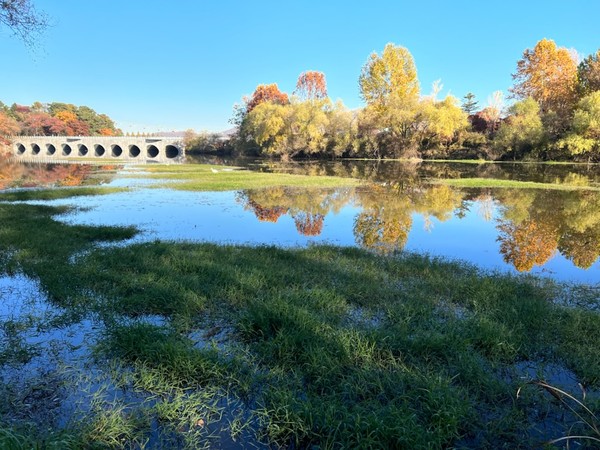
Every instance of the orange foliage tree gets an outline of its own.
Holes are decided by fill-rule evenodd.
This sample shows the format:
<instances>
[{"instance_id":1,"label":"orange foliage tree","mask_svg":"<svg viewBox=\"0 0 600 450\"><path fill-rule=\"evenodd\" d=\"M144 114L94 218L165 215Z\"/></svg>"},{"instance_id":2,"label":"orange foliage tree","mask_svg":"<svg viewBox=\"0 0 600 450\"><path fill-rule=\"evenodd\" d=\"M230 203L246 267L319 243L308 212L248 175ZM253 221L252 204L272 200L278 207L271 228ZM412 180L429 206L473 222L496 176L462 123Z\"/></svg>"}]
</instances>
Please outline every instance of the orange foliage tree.
<instances>
[{"instance_id":1,"label":"orange foliage tree","mask_svg":"<svg viewBox=\"0 0 600 450\"><path fill-rule=\"evenodd\" d=\"M306 71L299 75L297 82L295 93L304 100L308 100L323 99L327 97L327 90L326 81L324 73L316 71Z\"/></svg>"},{"instance_id":2,"label":"orange foliage tree","mask_svg":"<svg viewBox=\"0 0 600 450\"><path fill-rule=\"evenodd\" d=\"M18 133L20 128L16 120L4 113L0 111L0 144L8 144L8 140L7 137Z\"/></svg>"},{"instance_id":3,"label":"orange foliage tree","mask_svg":"<svg viewBox=\"0 0 600 450\"><path fill-rule=\"evenodd\" d=\"M522 59L518 60L516 73L512 75L515 84L510 90L515 97L521 99L531 97L539 103L542 114L552 111L560 115L568 114L576 104L578 83L577 64L570 52L565 48L558 48L553 40L543 39L536 44L533 50L525 49Z\"/></svg>"},{"instance_id":4,"label":"orange foliage tree","mask_svg":"<svg viewBox=\"0 0 600 450\"><path fill-rule=\"evenodd\" d=\"M115 135L115 131L111 129L107 128L103 128L99 130L99 134L102 136L113 136Z\"/></svg>"},{"instance_id":5,"label":"orange foliage tree","mask_svg":"<svg viewBox=\"0 0 600 450\"><path fill-rule=\"evenodd\" d=\"M265 85L258 85L251 97L246 102L246 114L250 113L258 105L265 102L270 102L284 105L285 104L289 103L289 98L287 94L280 91L276 83Z\"/></svg>"},{"instance_id":6,"label":"orange foliage tree","mask_svg":"<svg viewBox=\"0 0 600 450\"><path fill-rule=\"evenodd\" d=\"M324 222L324 214L312 214L310 213L302 212L295 215L294 220L296 227L297 231L301 234L308 237L313 236L317 236L321 234L323 228Z\"/></svg>"},{"instance_id":7,"label":"orange foliage tree","mask_svg":"<svg viewBox=\"0 0 600 450\"><path fill-rule=\"evenodd\" d=\"M505 262L510 263L520 272L527 272L531 270L534 265L543 265L554 255L558 244L557 231L550 225L530 219L529 219L517 225L510 221L502 221L497 227L500 232L498 239L500 243L500 251Z\"/></svg>"},{"instance_id":8,"label":"orange foliage tree","mask_svg":"<svg viewBox=\"0 0 600 450\"><path fill-rule=\"evenodd\" d=\"M280 217L288 212L288 208L278 206L270 207L266 207L262 206L253 200L249 199L246 204L246 208L252 210L259 221L276 223Z\"/></svg>"}]
</instances>

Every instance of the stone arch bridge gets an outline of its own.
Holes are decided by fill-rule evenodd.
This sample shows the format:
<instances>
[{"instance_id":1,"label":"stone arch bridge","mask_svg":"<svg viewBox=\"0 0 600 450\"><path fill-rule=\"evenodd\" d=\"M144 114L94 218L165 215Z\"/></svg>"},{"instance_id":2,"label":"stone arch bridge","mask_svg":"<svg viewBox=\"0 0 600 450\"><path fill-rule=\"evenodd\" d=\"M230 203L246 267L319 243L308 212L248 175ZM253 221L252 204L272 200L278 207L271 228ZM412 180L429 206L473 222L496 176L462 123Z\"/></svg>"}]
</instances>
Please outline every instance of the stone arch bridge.
<instances>
[{"instance_id":1,"label":"stone arch bridge","mask_svg":"<svg viewBox=\"0 0 600 450\"><path fill-rule=\"evenodd\" d=\"M26 161L55 162L64 162L83 161L88 162L117 161L136 163L182 163L185 157L185 150L182 138L156 137L71 136L14 136L12 140L12 153L16 159Z\"/></svg>"}]
</instances>

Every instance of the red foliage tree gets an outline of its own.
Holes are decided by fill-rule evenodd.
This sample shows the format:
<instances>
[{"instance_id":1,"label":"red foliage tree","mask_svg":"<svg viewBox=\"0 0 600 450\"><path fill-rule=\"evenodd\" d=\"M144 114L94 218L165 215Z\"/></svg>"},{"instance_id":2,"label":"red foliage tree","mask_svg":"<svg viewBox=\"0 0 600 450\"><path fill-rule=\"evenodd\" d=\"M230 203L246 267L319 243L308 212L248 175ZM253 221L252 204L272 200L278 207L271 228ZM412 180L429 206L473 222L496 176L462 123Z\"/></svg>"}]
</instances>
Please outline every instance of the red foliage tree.
<instances>
[{"instance_id":1,"label":"red foliage tree","mask_svg":"<svg viewBox=\"0 0 600 450\"><path fill-rule=\"evenodd\" d=\"M67 131L67 135L74 136L90 136L90 128L88 124L80 120L76 120L68 123Z\"/></svg>"},{"instance_id":2,"label":"red foliage tree","mask_svg":"<svg viewBox=\"0 0 600 450\"><path fill-rule=\"evenodd\" d=\"M67 125L61 120L46 113L41 112L39 113L30 113L25 118L22 125L22 133L34 135L62 135L67 134Z\"/></svg>"}]
</instances>

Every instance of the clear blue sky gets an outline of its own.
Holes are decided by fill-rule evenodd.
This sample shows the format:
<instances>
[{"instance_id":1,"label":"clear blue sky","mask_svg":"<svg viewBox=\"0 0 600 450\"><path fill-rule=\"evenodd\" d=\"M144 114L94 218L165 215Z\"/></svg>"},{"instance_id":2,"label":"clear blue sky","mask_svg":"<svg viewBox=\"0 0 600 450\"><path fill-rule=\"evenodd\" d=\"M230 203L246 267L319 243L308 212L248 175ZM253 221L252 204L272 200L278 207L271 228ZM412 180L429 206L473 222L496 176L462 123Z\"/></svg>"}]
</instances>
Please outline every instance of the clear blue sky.
<instances>
[{"instance_id":1,"label":"clear blue sky","mask_svg":"<svg viewBox=\"0 0 600 450\"><path fill-rule=\"evenodd\" d=\"M52 26L39 40L37 50L29 50L5 29L0 29L0 51L3 61L0 77L0 99L8 104L59 101L88 106L113 118L124 131L217 130L228 129L232 106L259 84L276 82L283 91L292 92L299 73L306 70L317 70L326 73L330 97L343 100L349 108L361 107L357 79L371 51L381 52L388 41L407 47L414 57L423 93L429 93L432 81L441 78L444 88L442 95L450 93L459 98L471 90L483 106L491 92L501 90L507 93L516 64L525 48L531 48L543 37L554 39L558 45L575 49L584 57L600 48L600 0L508 0L491 2L459 0L435 1L348 1L306 0L301 2L230 0L31 0L51 18Z\"/></svg>"}]
</instances>

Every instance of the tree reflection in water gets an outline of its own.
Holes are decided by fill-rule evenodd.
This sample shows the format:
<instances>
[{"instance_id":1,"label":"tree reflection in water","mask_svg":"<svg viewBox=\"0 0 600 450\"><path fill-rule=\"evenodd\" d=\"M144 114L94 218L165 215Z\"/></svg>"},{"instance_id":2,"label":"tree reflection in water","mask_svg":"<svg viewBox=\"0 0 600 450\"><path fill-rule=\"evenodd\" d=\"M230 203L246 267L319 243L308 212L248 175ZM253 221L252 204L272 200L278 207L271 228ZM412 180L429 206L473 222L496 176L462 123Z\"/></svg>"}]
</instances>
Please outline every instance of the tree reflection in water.
<instances>
[{"instance_id":1,"label":"tree reflection in water","mask_svg":"<svg viewBox=\"0 0 600 450\"><path fill-rule=\"evenodd\" d=\"M600 196L597 191L585 190L566 191L530 189L459 189L446 186L423 183L412 177L401 182L374 183L370 185L343 189L302 189L281 187L243 191L238 194L238 201L255 214L259 220L275 222L286 213L292 218L299 233L308 237L321 235L328 214L337 214L343 207L352 205L359 209L354 218L353 233L357 245L384 254L403 249L413 226L414 213L423 216L430 232L434 218L443 223L453 217L461 221L471 208L477 208L477 212L486 222L496 218L497 239L502 257L518 271L527 272L548 262L555 254L560 253L579 268L588 269L600 256Z\"/></svg>"},{"instance_id":2,"label":"tree reflection in water","mask_svg":"<svg viewBox=\"0 0 600 450\"><path fill-rule=\"evenodd\" d=\"M12 188L45 187L72 187L90 183L99 184L109 180L116 168L115 166L96 166L77 164L26 164L19 162L11 161L10 159L0 158L0 190ZM102 176L96 176L92 179L91 174Z\"/></svg>"}]
</instances>

